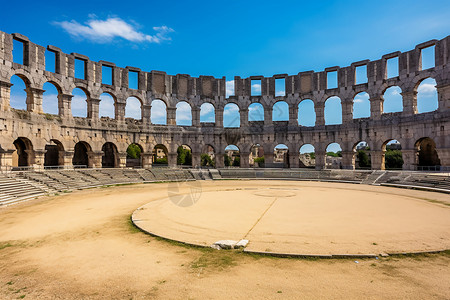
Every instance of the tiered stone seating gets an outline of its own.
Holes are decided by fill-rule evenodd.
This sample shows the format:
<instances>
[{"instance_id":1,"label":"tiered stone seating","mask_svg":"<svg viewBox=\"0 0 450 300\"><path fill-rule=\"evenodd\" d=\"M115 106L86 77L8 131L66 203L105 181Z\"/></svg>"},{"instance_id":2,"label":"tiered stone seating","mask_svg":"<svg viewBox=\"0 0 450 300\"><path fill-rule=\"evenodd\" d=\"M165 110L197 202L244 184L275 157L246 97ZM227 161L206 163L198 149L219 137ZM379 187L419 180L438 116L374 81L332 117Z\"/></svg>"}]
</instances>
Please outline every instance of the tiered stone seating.
<instances>
[{"instance_id":1,"label":"tiered stone seating","mask_svg":"<svg viewBox=\"0 0 450 300\"><path fill-rule=\"evenodd\" d=\"M138 173L135 169L123 169L123 174L132 182L140 182L144 181L144 178L140 175L139 171Z\"/></svg>"},{"instance_id":2,"label":"tiered stone seating","mask_svg":"<svg viewBox=\"0 0 450 300\"><path fill-rule=\"evenodd\" d=\"M29 171L27 172L21 172L17 174L16 173L16 177L20 177L35 182L40 183L44 186L48 187L51 190L48 192L55 191L63 191L68 189L68 187L57 180L50 177L44 172Z\"/></svg>"},{"instance_id":3,"label":"tiered stone seating","mask_svg":"<svg viewBox=\"0 0 450 300\"><path fill-rule=\"evenodd\" d=\"M8 205L16 202L25 200L31 198L37 197L45 194L47 192L43 189L42 189L35 183L30 182L27 180L19 178L18 179L4 175L0 174L0 205Z\"/></svg>"},{"instance_id":4,"label":"tiered stone seating","mask_svg":"<svg viewBox=\"0 0 450 300\"><path fill-rule=\"evenodd\" d=\"M144 180L145 181L155 181L156 179L154 174L150 171L146 169L135 169L140 175Z\"/></svg>"},{"instance_id":5,"label":"tiered stone seating","mask_svg":"<svg viewBox=\"0 0 450 300\"><path fill-rule=\"evenodd\" d=\"M117 181L114 179L108 174L99 169L84 169L82 170L78 170L78 172L82 173L93 178L93 179L98 181L100 184L101 185L106 185L113 184Z\"/></svg>"}]
</instances>

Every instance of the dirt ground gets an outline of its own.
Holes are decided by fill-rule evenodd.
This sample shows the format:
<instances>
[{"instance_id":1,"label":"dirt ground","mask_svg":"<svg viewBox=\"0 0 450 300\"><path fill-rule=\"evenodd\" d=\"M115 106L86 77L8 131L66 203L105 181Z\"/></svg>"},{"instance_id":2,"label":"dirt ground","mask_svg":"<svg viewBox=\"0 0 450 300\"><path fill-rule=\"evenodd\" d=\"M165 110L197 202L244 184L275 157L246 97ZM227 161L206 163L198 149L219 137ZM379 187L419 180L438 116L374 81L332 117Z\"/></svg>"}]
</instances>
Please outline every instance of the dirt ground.
<instances>
[{"instance_id":1,"label":"dirt ground","mask_svg":"<svg viewBox=\"0 0 450 300\"><path fill-rule=\"evenodd\" d=\"M254 256L236 251L221 251L189 247L150 236L139 231L130 223L130 216L135 209L147 203L167 196L171 187L168 183L134 185L92 189L42 198L6 208L0 209L0 299L216 299L220 298L241 299L327 299L331 298L360 299L450 299L450 253L409 256L399 256L375 259L295 259ZM419 200L449 209L449 195L391 188L391 194L415 197ZM202 183L201 189L205 191L242 186L255 186L255 181L222 181ZM311 186L324 187L329 183L303 183ZM287 186L294 184L287 182L272 182ZM376 187L359 186L363 189L376 189Z\"/></svg>"}]
</instances>

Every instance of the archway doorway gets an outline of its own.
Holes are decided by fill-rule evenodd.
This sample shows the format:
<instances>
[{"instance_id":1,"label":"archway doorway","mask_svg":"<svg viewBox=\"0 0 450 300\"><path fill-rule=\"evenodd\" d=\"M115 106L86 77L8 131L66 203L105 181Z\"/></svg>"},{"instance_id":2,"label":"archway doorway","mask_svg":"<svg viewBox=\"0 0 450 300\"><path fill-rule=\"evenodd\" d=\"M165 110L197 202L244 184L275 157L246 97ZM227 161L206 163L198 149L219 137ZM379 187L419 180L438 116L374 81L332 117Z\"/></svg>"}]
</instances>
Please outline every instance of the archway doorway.
<instances>
[{"instance_id":1,"label":"archway doorway","mask_svg":"<svg viewBox=\"0 0 450 300\"><path fill-rule=\"evenodd\" d=\"M88 152L92 151L91 150L91 148L88 143L83 142L79 142L75 145L74 150L74 155L72 161L73 166L76 167L88 167L89 165L89 159Z\"/></svg>"},{"instance_id":2,"label":"archway doorway","mask_svg":"<svg viewBox=\"0 0 450 300\"><path fill-rule=\"evenodd\" d=\"M143 167L142 166L142 159L141 154L143 151L142 147L138 144L133 143L128 146L127 150L126 163L126 167L139 168Z\"/></svg>"},{"instance_id":3,"label":"archway doorway","mask_svg":"<svg viewBox=\"0 0 450 300\"><path fill-rule=\"evenodd\" d=\"M62 144L57 140L51 140L51 143L46 145L45 148L46 151L44 161L44 166L47 167L53 167L60 166L64 165L64 148Z\"/></svg>"},{"instance_id":4,"label":"archway doorway","mask_svg":"<svg viewBox=\"0 0 450 300\"><path fill-rule=\"evenodd\" d=\"M14 155L13 153L13 166L20 167L26 167L31 166L34 162L34 155L33 146L30 140L26 138L22 137L18 137L13 143L16 148L16 151Z\"/></svg>"},{"instance_id":5,"label":"archway doorway","mask_svg":"<svg viewBox=\"0 0 450 300\"><path fill-rule=\"evenodd\" d=\"M102 147L103 154L102 159L102 168L114 168L119 166L119 160L118 153L116 145L110 142L106 142Z\"/></svg>"}]
</instances>

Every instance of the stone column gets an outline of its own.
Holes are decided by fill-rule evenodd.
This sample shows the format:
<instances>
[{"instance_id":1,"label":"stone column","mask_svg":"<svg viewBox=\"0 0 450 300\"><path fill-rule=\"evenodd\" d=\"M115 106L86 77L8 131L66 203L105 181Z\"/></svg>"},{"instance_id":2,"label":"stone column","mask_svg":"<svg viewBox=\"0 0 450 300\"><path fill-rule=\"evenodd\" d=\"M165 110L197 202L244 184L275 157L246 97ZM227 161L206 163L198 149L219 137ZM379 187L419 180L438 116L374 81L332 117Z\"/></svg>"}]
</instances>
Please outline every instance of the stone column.
<instances>
[{"instance_id":1,"label":"stone column","mask_svg":"<svg viewBox=\"0 0 450 300\"><path fill-rule=\"evenodd\" d=\"M315 103L315 104L316 120L315 126L321 126L325 125L324 112L324 103L322 102L317 102L319 103Z\"/></svg>"},{"instance_id":2,"label":"stone column","mask_svg":"<svg viewBox=\"0 0 450 300\"><path fill-rule=\"evenodd\" d=\"M215 111L215 127L219 128L223 128L223 119L224 109L222 108L217 108Z\"/></svg>"},{"instance_id":3,"label":"stone column","mask_svg":"<svg viewBox=\"0 0 450 300\"><path fill-rule=\"evenodd\" d=\"M216 153L215 156L215 167L218 168L224 168L224 153Z\"/></svg>"},{"instance_id":4,"label":"stone column","mask_svg":"<svg viewBox=\"0 0 450 300\"><path fill-rule=\"evenodd\" d=\"M298 120L298 105L289 105L289 120L288 124L291 126L297 126L299 125Z\"/></svg>"},{"instance_id":5,"label":"stone column","mask_svg":"<svg viewBox=\"0 0 450 300\"><path fill-rule=\"evenodd\" d=\"M241 150L240 155L240 167L243 168L248 168L250 167L249 162L249 158L250 152L242 152Z\"/></svg>"},{"instance_id":6,"label":"stone column","mask_svg":"<svg viewBox=\"0 0 450 300\"><path fill-rule=\"evenodd\" d=\"M44 167L45 159L45 153L48 151L46 150L41 149L39 150L34 150L34 165L33 163L34 168L41 169L45 168ZM24 150L27 151L32 151L30 150ZM31 164L30 165L31 167Z\"/></svg>"},{"instance_id":7,"label":"stone column","mask_svg":"<svg viewBox=\"0 0 450 300\"><path fill-rule=\"evenodd\" d=\"M125 121L125 112L126 102L122 102L116 101L115 104L115 119L120 123L124 123Z\"/></svg>"},{"instance_id":8,"label":"stone column","mask_svg":"<svg viewBox=\"0 0 450 300\"><path fill-rule=\"evenodd\" d=\"M326 168L326 151L315 151L315 169L318 170L322 170Z\"/></svg>"},{"instance_id":9,"label":"stone column","mask_svg":"<svg viewBox=\"0 0 450 300\"><path fill-rule=\"evenodd\" d=\"M342 151L342 168L345 169L354 170L355 168L355 166L356 152L352 151Z\"/></svg>"},{"instance_id":10,"label":"stone column","mask_svg":"<svg viewBox=\"0 0 450 300\"><path fill-rule=\"evenodd\" d=\"M292 168L299 168L299 152L297 151L289 151L289 167Z\"/></svg>"},{"instance_id":11,"label":"stone column","mask_svg":"<svg viewBox=\"0 0 450 300\"><path fill-rule=\"evenodd\" d=\"M13 153L17 150L3 150L1 151L0 152L0 170L2 170L6 171L10 169L11 166L12 168L13 163L13 159L12 157Z\"/></svg>"},{"instance_id":12,"label":"stone column","mask_svg":"<svg viewBox=\"0 0 450 300\"><path fill-rule=\"evenodd\" d=\"M193 168L200 167L201 165L201 153L199 152L193 152L191 153L192 157L192 166Z\"/></svg>"},{"instance_id":13,"label":"stone column","mask_svg":"<svg viewBox=\"0 0 450 300\"><path fill-rule=\"evenodd\" d=\"M63 155L64 163L63 162L64 167L69 169L73 168L73 159L74 151L64 151Z\"/></svg>"},{"instance_id":14,"label":"stone column","mask_svg":"<svg viewBox=\"0 0 450 300\"><path fill-rule=\"evenodd\" d=\"M35 88L28 87L28 88L24 90L26 91L27 95L26 104L27 102L27 111L33 112L36 113L43 113L42 105L43 101L43 96L44 90Z\"/></svg>"},{"instance_id":15,"label":"stone column","mask_svg":"<svg viewBox=\"0 0 450 300\"><path fill-rule=\"evenodd\" d=\"M401 93L401 94L403 98L403 114L408 115L418 114L417 113L417 91L405 91Z\"/></svg>"},{"instance_id":16,"label":"stone column","mask_svg":"<svg viewBox=\"0 0 450 300\"><path fill-rule=\"evenodd\" d=\"M450 110L450 84L443 86L437 86L438 98L438 111L443 111Z\"/></svg>"},{"instance_id":17,"label":"stone column","mask_svg":"<svg viewBox=\"0 0 450 300\"><path fill-rule=\"evenodd\" d=\"M269 168L273 167L274 159L274 154L273 150L269 151L264 151L264 160L265 168Z\"/></svg>"},{"instance_id":18,"label":"stone column","mask_svg":"<svg viewBox=\"0 0 450 300\"><path fill-rule=\"evenodd\" d=\"M12 85L11 83L7 82L0 81L0 111L9 111L10 107L10 88Z\"/></svg>"},{"instance_id":19,"label":"stone column","mask_svg":"<svg viewBox=\"0 0 450 300\"><path fill-rule=\"evenodd\" d=\"M103 151L89 151L87 152L88 156L88 167L91 168L101 168L102 166L102 156L104 155Z\"/></svg>"},{"instance_id":20,"label":"stone column","mask_svg":"<svg viewBox=\"0 0 450 300\"><path fill-rule=\"evenodd\" d=\"M405 170L416 170L418 159L418 153L415 149L411 150L401 149L403 161L403 165L402 169Z\"/></svg>"},{"instance_id":21,"label":"stone column","mask_svg":"<svg viewBox=\"0 0 450 300\"><path fill-rule=\"evenodd\" d=\"M141 153L142 163L142 168L143 168L147 169L152 167L153 153L151 152L143 152Z\"/></svg>"},{"instance_id":22,"label":"stone column","mask_svg":"<svg viewBox=\"0 0 450 300\"><path fill-rule=\"evenodd\" d=\"M243 108L239 110L240 116L240 127L247 127L248 125L248 108ZM242 165L242 162L241 163Z\"/></svg>"},{"instance_id":23,"label":"stone column","mask_svg":"<svg viewBox=\"0 0 450 300\"><path fill-rule=\"evenodd\" d=\"M369 151L371 159L371 169L374 170L384 170L385 168L385 151L379 150L372 150L370 151Z\"/></svg>"},{"instance_id":24,"label":"stone column","mask_svg":"<svg viewBox=\"0 0 450 300\"><path fill-rule=\"evenodd\" d=\"M383 112L383 109L384 99L382 95L374 95L369 99L370 103L371 117L371 119L377 120L381 119L381 116Z\"/></svg>"},{"instance_id":25,"label":"stone column","mask_svg":"<svg viewBox=\"0 0 450 300\"><path fill-rule=\"evenodd\" d=\"M120 152L122 153L117 153L118 159L119 164L118 165L119 168L124 168L126 167L127 157L127 153L125 152Z\"/></svg>"},{"instance_id":26,"label":"stone column","mask_svg":"<svg viewBox=\"0 0 450 300\"><path fill-rule=\"evenodd\" d=\"M264 107L264 125L267 126L273 125L272 116L273 111L273 107Z\"/></svg>"},{"instance_id":27,"label":"stone column","mask_svg":"<svg viewBox=\"0 0 450 300\"><path fill-rule=\"evenodd\" d=\"M176 125L176 107L167 107L167 125Z\"/></svg>"},{"instance_id":28,"label":"stone column","mask_svg":"<svg viewBox=\"0 0 450 300\"><path fill-rule=\"evenodd\" d=\"M342 123L344 124L351 123L353 120L353 103L352 99L347 99L343 101L342 102Z\"/></svg>"},{"instance_id":29,"label":"stone column","mask_svg":"<svg viewBox=\"0 0 450 300\"><path fill-rule=\"evenodd\" d=\"M58 96L58 100L59 116L63 119L72 118L71 105L71 101L73 97L73 95L69 94L59 94Z\"/></svg>"},{"instance_id":30,"label":"stone column","mask_svg":"<svg viewBox=\"0 0 450 300\"><path fill-rule=\"evenodd\" d=\"M192 110L192 126L196 127L200 127L201 126L200 121L200 108L196 107L193 107Z\"/></svg>"},{"instance_id":31,"label":"stone column","mask_svg":"<svg viewBox=\"0 0 450 300\"><path fill-rule=\"evenodd\" d=\"M168 166L172 168L176 168L177 166L177 154L178 156L177 152L171 153L170 151L167 156L168 160Z\"/></svg>"},{"instance_id":32,"label":"stone column","mask_svg":"<svg viewBox=\"0 0 450 300\"><path fill-rule=\"evenodd\" d=\"M88 109L87 114L87 118L91 119L93 121L97 121L99 118L99 104L101 100L99 99L89 98L87 101L87 107Z\"/></svg>"},{"instance_id":33,"label":"stone column","mask_svg":"<svg viewBox=\"0 0 450 300\"><path fill-rule=\"evenodd\" d=\"M450 148L436 148L437 153L441 164L441 166L450 167Z\"/></svg>"},{"instance_id":34,"label":"stone column","mask_svg":"<svg viewBox=\"0 0 450 300\"><path fill-rule=\"evenodd\" d=\"M151 105L142 105L142 123L143 125L147 125L151 124Z\"/></svg>"}]
</instances>

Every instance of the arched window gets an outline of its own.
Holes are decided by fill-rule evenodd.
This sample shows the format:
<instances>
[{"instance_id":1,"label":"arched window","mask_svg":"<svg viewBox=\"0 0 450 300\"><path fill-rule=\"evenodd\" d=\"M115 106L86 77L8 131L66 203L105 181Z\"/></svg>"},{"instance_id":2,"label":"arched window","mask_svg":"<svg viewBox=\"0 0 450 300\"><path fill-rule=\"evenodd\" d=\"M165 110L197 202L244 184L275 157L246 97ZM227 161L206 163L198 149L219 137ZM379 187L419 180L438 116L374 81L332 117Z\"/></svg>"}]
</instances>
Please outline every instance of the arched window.
<instances>
[{"instance_id":1,"label":"arched window","mask_svg":"<svg viewBox=\"0 0 450 300\"><path fill-rule=\"evenodd\" d=\"M284 101L278 101L273 105L272 116L272 121L289 121L289 108L288 104Z\"/></svg>"},{"instance_id":2,"label":"arched window","mask_svg":"<svg viewBox=\"0 0 450 300\"><path fill-rule=\"evenodd\" d=\"M326 161L325 165L327 169L341 169L342 167L342 151L341 146L337 143L332 143L327 146L326 151Z\"/></svg>"},{"instance_id":3,"label":"arched window","mask_svg":"<svg viewBox=\"0 0 450 300\"><path fill-rule=\"evenodd\" d=\"M108 117L112 119L116 118L115 117L115 103L114 99L111 95L107 93L104 93L100 95L99 112L99 117Z\"/></svg>"},{"instance_id":4,"label":"arched window","mask_svg":"<svg viewBox=\"0 0 450 300\"><path fill-rule=\"evenodd\" d=\"M13 84L10 89L10 106L15 109L27 110L27 92L25 91L27 88L25 81L23 79L16 75L15 75L11 77L11 83Z\"/></svg>"},{"instance_id":5,"label":"arched window","mask_svg":"<svg viewBox=\"0 0 450 300\"><path fill-rule=\"evenodd\" d=\"M215 110L214 106L210 103L203 103L200 108L200 122L209 123L214 123L215 121Z\"/></svg>"},{"instance_id":6,"label":"arched window","mask_svg":"<svg viewBox=\"0 0 450 300\"><path fill-rule=\"evenodd\" d=\"M186 126L192 126L192 114L191 107L187 102L183 101L176 104L176 123L177 125Z\"/></svg>"},{"instance_id":7,"label":"arched window","mask_svg":"<svg viewBox=\"0 0 450 300\"><path fill-rule=\"evenodd\" d=\"M167 116L166 105L164 101L160 100L153 100L151 104L151 123L154 124L163 125L167 125Z\"/></svg>"},{"instance_id":8,"label":"arched window","mask_svg":"<svg viewBox=\"0 0 450 300\"><path fill-rule=\"evenodd\" d=\"M224 106L223 121L224 127L240 127L240 117L239 108L236 104L232 103L230 103Z\"/></svg>"},{"instance_id":9,"label":"arched window","mask_svg":"<svg viewBox=\"0 0 450 300\"><path fill-rule=\"evenodd\" d=\"M359 141L361 142L356 143L353 149L354 168L357 169L370 169L371 167L371 160L370 149L367 142L363 141Z\"/></svg>"},{"instance_id":10,"label":"arched window","mask_svg":"<svg viewBox=\"0 0 450 300\"><path fill-rule=\"evenodd\" d=\"M225 167L240 167L240 152L239 148L235 145L228 145L225 149L224 159L224 163Z\"/></svg>"},{"instance_id":11,"label":"arched window","mask_svg":"<svg viewBox=\"0 0 450 300\"><path fill-rule=\"evenodd\" d=\"M361 92L356 95L353 100L353 119L364 118L370 117L370 107L369 94L365 92Z\"/></svg>"},{"instance_id":12,"label":"arched window","mask_svg":"<svg viewBox=\"0 0 450 300\"><path fill-rule=\"evenodd\" d=\"M177 165L188 166L192 166L192 152L191 147L190 147L187 145L182 145L177 148Z\"/></svg>"},{"instance_id":13,"label":"arched window","mask_svg":"<svg viewBox=\"0 0 450 300\"><path fill-rule=\"evenodd\" d=\"M134 97L129 97L126 101L125 113L125 117L128 118L132 118L136 120L141 120L142 118L142 104L140 100L138 98Z\"/></svg>"},{"instance_id":14,"label":"arched window","mask_svg":"<svg viewBox=\"0 0 450 300\"><path fill-rule=\"evenodd\" d=\"M325 119L325 125L329 125L342 124L342 114L341 99L338 97L334 96L329 98L328 98L325 103L324 117Z\"/></svg>"},{"instance_id":15,"label":"arched window","mask_svg":"<svg viewBox=\"0 0 450 300\"><path fill-rule=\"evenodd\" d=\"M300 102L298 106L298 124L302 126L308 126L310 127L315 126L316 119L316 115L314 107L314 103L313 101L309 99L305 99Z\"/></svg>"},{"instance_id":16,"label":"arched window","mask_svg":"<svg viewBox=\"0 0 450 300\"><path fill-rule=\"evenodd\" d=\"M248 111L248 120L251 121L264 121L264 109L261 103L253 103L249 106Z\"/></svg>"},{"instance_id":17,"label":"arched window","mask_svg":"<svg viewBox=\"0 0 450 300\"><path fill-rule=\"evenodd\" d=\"M384 152L384 161L381 163L384 164L384 169L393 169L395 170L402 169L403 164L402 151L401 153L402 147L399 141L392 139L391 139L383 143L382 149Z\"/></svg>"},{"instance_id":18,"label":"arched window","mask_svg":"<svg viewBox=\"0 0 450 300\"><path fill-rule=\"evenodd\" d=\"M432 78L427 78L421 82L417 89L417 105L418 113L422 113L429 112L437 110L438 106L438 96L436 86L436 81Z\"/></svg>"},{"instance_id":19,"label":"arched window","mask_svg":"<svg viewBox=\"0 0 450 300\"><path fill-rule=\"evenodd\" d=\"M299 150L299 158L300 162L299 164L300 168L315 168L315 149L313 145L309 144L304 144Z\"/></svg>"},{"instance_id":20,"label":"arched window","mask_svg":"<svg viewBox=\"0 0 450 300\"><path fill-rule=\"evenodd\" d=\"M274 166L280 167L283 168L289 168L289 151L288 147L284 144L279 144L274 147L273 160Z\"/></svg>"},{"instance_id":21,"label":"arched window","mask_svg":"<svg viewBox=\"0 0 450 300\"><path fill-rule=\"evenodd\" d=\"M383 113L386 113L399 112L403 111L403 103L402 94L401 96L402 91L400 87L396 86L392 86L387 89L386 90L383 95L384 100L383 107Z\"/></svg>"},{"instance_id":22,"label":"arched window","mask_svg":"<svg viewBox=\"0 0 450 300\"><path fill-rule=\"evenodd\" d=\"M58 99L58 97L59 93L57 88L54 84L50 82L46 82L43 86L44 93L43 94L43 104L42 102L43 112L45 113L57 115L59 110Z\"/></svg>"},{"instance_id":23,"label":"arched window","mask_svg":"<svg viewBox=\"0 0 450 300\"><path fill-rule=\"evenodd\" d=\"M83 90L79 88L75 88L72 92L73 97L72 98L71 106L72 114L75 117L87 117L87 95Z\"/></svg>"}]
</instances>

